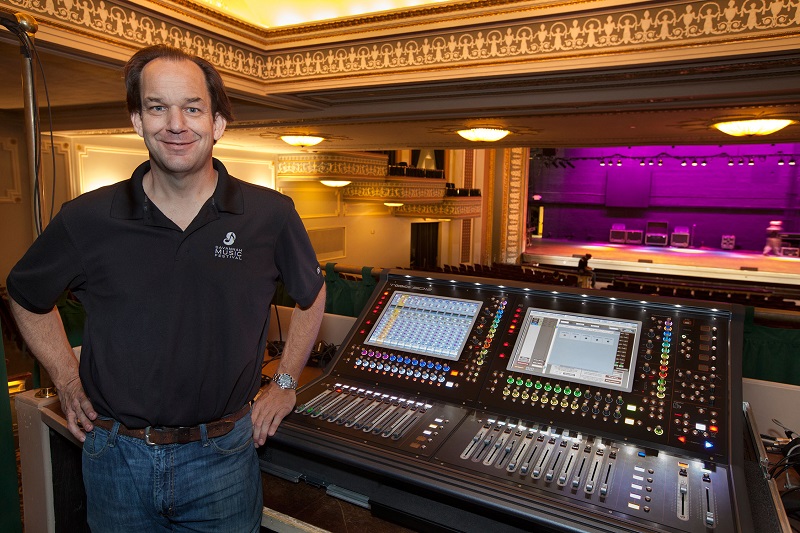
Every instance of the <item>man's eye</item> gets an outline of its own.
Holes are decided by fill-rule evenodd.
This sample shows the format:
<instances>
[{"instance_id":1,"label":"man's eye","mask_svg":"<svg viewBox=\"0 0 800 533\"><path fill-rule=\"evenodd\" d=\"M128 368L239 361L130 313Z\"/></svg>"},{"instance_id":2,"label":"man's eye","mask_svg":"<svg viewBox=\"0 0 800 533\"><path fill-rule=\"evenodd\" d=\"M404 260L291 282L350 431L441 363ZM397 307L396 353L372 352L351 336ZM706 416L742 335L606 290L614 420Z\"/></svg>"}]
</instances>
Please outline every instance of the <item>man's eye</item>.
<instances>
[{"instance_id":1,"label":"man's eye","mask_svg":"<svg viewBox=\"0 0 800 533\"><path fill-rule=\"evenodd\" d=\"M191 114L195 114L200 112L200 109L195 107L189 107L188 109L187 107L187 112L189 112Z\"/></svg>"},{"instance_id":2,"label":"man's eye","mask_svg":"<svg viewBox=\"0 0 800 533\"><path fill-rule=\"evenodd\" d=\"M159 106L151 106L150 109L153 112L162 112L167 108L164 106Z\"/></svg>"}]
</instances>

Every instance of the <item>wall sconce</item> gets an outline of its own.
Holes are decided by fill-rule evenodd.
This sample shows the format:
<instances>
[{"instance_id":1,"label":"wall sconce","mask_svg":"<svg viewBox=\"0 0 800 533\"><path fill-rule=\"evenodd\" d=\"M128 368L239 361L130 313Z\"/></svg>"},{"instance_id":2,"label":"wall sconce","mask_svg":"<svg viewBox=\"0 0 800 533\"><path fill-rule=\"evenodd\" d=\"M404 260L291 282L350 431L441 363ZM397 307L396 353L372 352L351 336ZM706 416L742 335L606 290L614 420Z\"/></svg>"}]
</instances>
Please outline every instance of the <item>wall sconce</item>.
<instances>
[{"instance_id":1,"label":"wall sconce","mask_svg":"<svg viewBox=\"0 0 800 533\"><path fill-rule=\"evenodd\" d=\"M797 122L796 120L784 119L753 119L747 120L725 121L712 124L712 126L722 132L732 136L762 136L774 133L788 126Z\"/></svg>"},{"instance_id":2,"label":"wall sconce","mask_svg":"<svg viewBox=\"0 0 800 533\"><path fill-rule=\"evenodd\" d=\"M304 148L317 145L326 139L323 137L308 135L284 135L279 138L291 146Z\"/></svg>"},{"instance_id":3,"label":"wall sconce","mask_svg":"<svg viewBox=\"0 0 800 533\"><path fill-rule=\"evenodd\" d=\"M342 180L320 180L320 183L326 186L331 187L338 188L343 187L349 185L352 181Z\"/></svg>"},{"instance_id":4,"label":"wall sconce","mask_svg":"<svg viewBox=\"0 0 800 533\"><path fill-rule=\"evenodd\" d=\"M456 133L466 140L477 142L494 142L500 140L512 132L508 130L496 127L478 127L469 129L459 130Z\"/></svg>"}]
</instances>

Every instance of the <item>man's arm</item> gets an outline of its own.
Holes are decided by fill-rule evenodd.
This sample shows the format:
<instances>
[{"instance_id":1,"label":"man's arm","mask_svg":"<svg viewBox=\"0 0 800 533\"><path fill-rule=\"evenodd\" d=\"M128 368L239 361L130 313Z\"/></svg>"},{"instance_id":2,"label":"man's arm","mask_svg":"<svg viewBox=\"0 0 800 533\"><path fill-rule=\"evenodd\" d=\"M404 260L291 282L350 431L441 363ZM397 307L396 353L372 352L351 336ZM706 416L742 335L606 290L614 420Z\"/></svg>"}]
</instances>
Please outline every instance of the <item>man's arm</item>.
<instances>
[{"instance_id":1,"label":"man's arm","mask_svg":"<svg viewBox=\"0 0 800 533\"><path fill-rule=\"evenodd\" d=\"M55 308L46 314L38 314L26 310L11 298L11 309L20 331L30 349L49 374L58 392L60 402L68 423L68 429L82 443L85 439L85 433L93 428L92 421L97 418L97 414L85 393L79 375L79 363L68 341L59 313Z\"/></svg>"},{"instance_id":2,"label":"man's arm","mask_svg":"<svg viewBox=\"0 0 800 533\"><path fill-rule=\"evenodd\" d=\"M324 283L313 304L304 310L297 305L293 312L286 343L276 373L287 373L297 380L305 366L316 338L324 315L326 291ZM294 390L279 388L275 383L271 383L260 391L254 404L252 416L254 431L253 439L257 447L263 445L267 438L274 435L282 419L292 411L296 403L296 394Z\"/></svg>"}]
</instances>

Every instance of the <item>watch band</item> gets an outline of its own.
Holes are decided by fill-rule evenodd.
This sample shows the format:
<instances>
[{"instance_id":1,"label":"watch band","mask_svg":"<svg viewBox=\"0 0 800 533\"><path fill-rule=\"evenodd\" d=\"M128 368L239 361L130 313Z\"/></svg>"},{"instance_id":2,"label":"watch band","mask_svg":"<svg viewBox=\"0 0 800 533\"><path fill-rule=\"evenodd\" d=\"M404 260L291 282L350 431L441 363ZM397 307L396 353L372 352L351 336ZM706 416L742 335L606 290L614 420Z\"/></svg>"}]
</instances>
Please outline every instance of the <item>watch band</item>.
<instances>
[{"instance_id":1,"label":"watch band","mask_svg":"<svg viewBox=\"0 0 800 533\"><path fill-rule=\"evenodd\" d=\"M289 389L296 390L298 385L297 381L288 373L277 373L273 376L272 380L279 388L284 389Z\"/></svg>"}]
</instances>

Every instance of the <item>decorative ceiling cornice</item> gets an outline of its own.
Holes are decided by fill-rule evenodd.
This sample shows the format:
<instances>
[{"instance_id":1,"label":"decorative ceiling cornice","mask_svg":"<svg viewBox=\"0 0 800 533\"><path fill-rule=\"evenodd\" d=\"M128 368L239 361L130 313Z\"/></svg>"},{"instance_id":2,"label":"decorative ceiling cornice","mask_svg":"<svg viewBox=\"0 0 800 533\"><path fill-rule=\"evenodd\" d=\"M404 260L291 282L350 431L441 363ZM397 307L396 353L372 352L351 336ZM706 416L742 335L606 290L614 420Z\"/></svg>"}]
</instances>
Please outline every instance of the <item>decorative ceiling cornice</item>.
<instances>
[{"instance_id":1,"label":"decorative ceiling cornice","mask_svg":"<svg viewBox=\"0 0 800 533\"><path fill-rule=\"evenodd\" d=\"M124 51L164 41L206 58L227 74L245 81L255 94L257 86L269 92L285 84L325 83L330 87L342 84L353 85L357 77L396 83L419 76L422 71L450 77L484 74L489 67L494 75L550 70L574 60L588 67L601 61L617 64L647 64L657 59L675 61L677 49L687 50L691 57L738 54L796 49L800 38L800 17L794 3L772 1L763 11L749 0L674 1L642 4L610 5L597 2L543 3L534 14L532 4L501 0L425 7L413 12L437 12L459 21L459 28L438 23L422 24L401 35L378 35L372 38L303 46L303 39L296 39L279 50L256 33L243 38L242 24L186 1L168 2L141 2L103 1L98 4L68 0L55 3L36 0L0 0L0 5L35 16L45 39L52 39L53 28L103 42L105 51L114 43ZM513 18L486 23L484 17L468 18L479 6L528 6ZM372 16L346 21L370 29ZM394 11L381 17L406 17Z\"/></svg>"}]
</instances>

